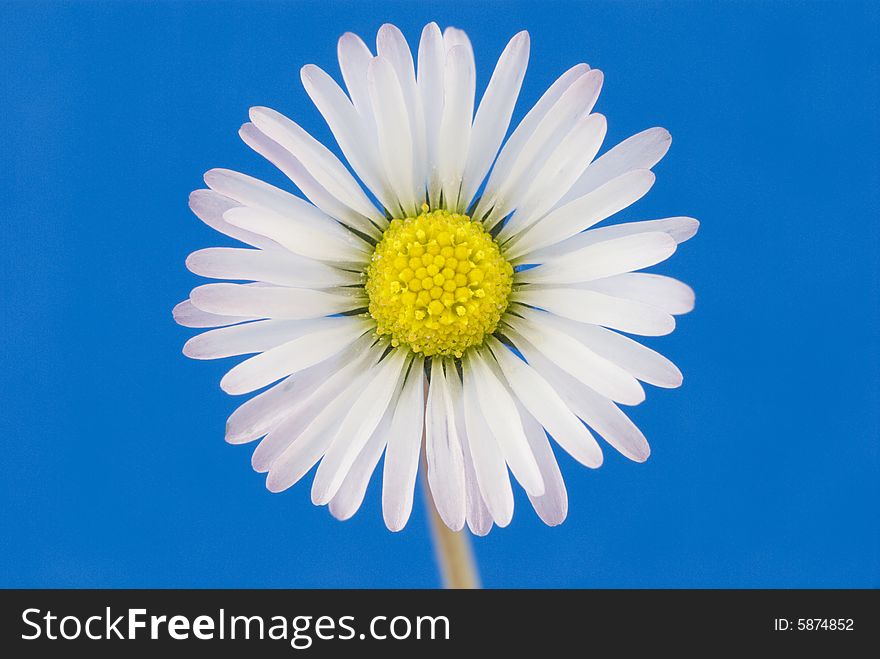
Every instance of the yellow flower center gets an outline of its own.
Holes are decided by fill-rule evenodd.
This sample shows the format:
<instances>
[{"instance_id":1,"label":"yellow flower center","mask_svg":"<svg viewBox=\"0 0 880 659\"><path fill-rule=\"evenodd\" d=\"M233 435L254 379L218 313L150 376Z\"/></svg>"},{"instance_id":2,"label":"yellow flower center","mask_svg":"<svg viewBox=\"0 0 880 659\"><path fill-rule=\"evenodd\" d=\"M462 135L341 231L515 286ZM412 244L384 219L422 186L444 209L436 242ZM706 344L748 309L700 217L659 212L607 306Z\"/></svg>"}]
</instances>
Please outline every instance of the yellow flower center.
<instances>
[{"instance_id":1,"label":"yellow flower center","mask_svg":"<svg viewBox=\"0 0 880 659\"><path fill-rule=\"evenodd\" d=\"M512 284L513 268L504 258L492 237L482 226L465 215L442 210L431 211L425 204L419 216L392 220L376 247L367 271L366 290L369 297L369 312L376 322L378 335L389 335L393 346L405 345L415 352L430 356L436 355L461 357L468 347L481 344L485 336L492 333L507 306Z\"/></svg>"}]
</instances>

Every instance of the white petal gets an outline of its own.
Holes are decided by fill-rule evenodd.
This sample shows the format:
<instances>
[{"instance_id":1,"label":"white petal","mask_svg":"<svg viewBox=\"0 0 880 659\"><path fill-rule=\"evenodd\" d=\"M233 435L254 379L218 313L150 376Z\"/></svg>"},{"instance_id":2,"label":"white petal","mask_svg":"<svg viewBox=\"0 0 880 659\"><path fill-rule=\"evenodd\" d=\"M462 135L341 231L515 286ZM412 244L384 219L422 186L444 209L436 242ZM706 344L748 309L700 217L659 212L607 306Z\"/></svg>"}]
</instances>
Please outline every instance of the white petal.
<instances>
[{"instance_id":1,"label":"white petal","mask_svg":"<svg viewBox=\"0 0 880 659\"><path fill-rule=\"evenodd\" d=\"M681 385L683 378L679 369L669 360L662 355L631 339L605 328L562 320L555 323L558 327L575 337L596 353L623 368L639 380L664 388L675 388Z\"/></svg>"},{"instance_id":2,"label":"white petal","mask_svg":"<svg viewBox=\"0 0 880 659\"><path fill-rule=\"evenodd\" d=\"M484 536L488 534L494 523L491 515L480 491L474 470L473 463L470 451L465 420L463 385L459 377L457 370L453 368L447 371L447 382L454 409L456 429L461 445L465 471L466 503L466 522L471 532L478 536Z\"/></svg>"},{"instance_id":3,"label":"white petal","mask_svg":"<svg viewBox=\"0 0 880 659\"><path fill-rule=\"evenodd\" d=\"M670 277L647 273L626 273L582 284L583 287L616 297L632 300L657 307L670 314L676 315L688 313L694 308L695 298L694 291L686 284Z\"/></svg>"},{"instance_id":4,"label":"white petal","mask_svg":"<svg viewBox=\"0 0 880 659\"><path fill-rule=\"evenodd\" d=\"M325 72L316 66L307 64L301 71L302 82L308 94L327 123L348 162L363 182L387 209L394 209L393 197L384 178L375 143L375 137L369 127L334 80Z\"/></svg>"},{"instance_id":5,"label":"white petal","mask_svg":"<svg viewBox=\"0 0 880 659\"><path fill-rule=\"evenodd\" d=\"M435 506L442 520L451 530L458 531L464 526L466 514L465 472L461 447L454 418L454 407L450 398L441 360L432 360L432 365L425 422L426 438L427 476Z\"/></svg>"},{"instance_id":6,"label":"white petal","mask_svg":"<svg viewBox=\"0 0 880 659\"><path fill-rule=\"evenodd\" d=\"M311 491L312 502L316 505L326 505L336 494L360 453L383 418L392 401L402 379L402 374L410 359L409 353L402 350L394 350L373 370L361 394L348 411L334 439L319 465Z\"/></svg>"},{"instance_id":7,"label":"white petal","mask_svg":"<svg viewBox=\"0 0 880 659\"><path fill-rule=\"evenodd\" d=\"M462 367L472 370L478 398L484 417L498 444L511 471L527 493L537 496L543 494L544 486L538 467L523 431L514 401L502 383L489 367L479 351L473 350Z\"/></svg>"},{"instance_id":8,"label":"white petal","mask_svg":"<svg viewBox=\"0 0 880 659\"><path fill-rule=\"evenodd\" d=\"M382 500L384 521L390 531L400 531L406 524L412 511L414 488L418 467L424 423L425 390L424 359L416 356L412 364L396 407L389 432L384 464Z\"/></svg>"},{"instance_id":9,"label":"white petal","mask_svg":"<svg viewBox=\"0 0 880 659\"><path fill-rule=\"evenodd\" d=\"M338 314L365 306L365 298L360 296L299 288L256 286L228 283L217 283L199 286L190 293L193 304L204 311L220 315L235 316L251 316L291 320L302 320Z\"/></svg>"},{"instance_id":10,"label":"white petal","mask_svg":"<svg viewBox=\"0 0 880 659\"><path fill-rule=\"evenodd\" d=\"M487 174L506 134L527 67L529 57L530 41L528 32L522 31L513 37L505 48L500 57L477 110L473 125L472 135L465 168L460 199L462 206L467 208Z\"/></svg>"},{"instance_id":11,"label":"white petal","mask_svg":"<svg viewBox=\"0 0 880 659\"><path fill-rule=\"evenodd\" d=\"M429 202L434 207L439 203L440 184L439 172L437 168L440 128L444 104L444 73L446 57L442 35L436 23L430 23L423 29L419 46L417 83L422 105L425 124L427 178Z\"/></svg>"},{"instance_id":12,"label":"white petal","mask_svg":"<svg viewBox=\"0 0 880 659\"><path fill-rule=\"evenodd\" d=\"M266 211L286 217L293 217L323 228L334 235L344 235L345 229L311 204L296 196L260 180L235 171L222 169L212 169L205 173L204 178L211 189L238 202L238 205Z\"/></svg>"},{"instance_id":13,"label":"white petal","mask_svg":"<svg viewBox=\"0 0 880 659\"><path fill-rule=\"evenodd\" d=\"M458 202L469 146L473 114L475 87L475 71L472 58L464 46L459 45L447 51L444 75L444 89L445 101L440 125L437 167L445 205L449 208L460 211L464 210Z\"/></svg>"},{"instance_id":14,"label":"white petal","mask_svg":"<svg viewBox=\"0 0 880 659\"><path fill-rule=\"evenodd\" d=\"M542 220L525 231L516 235L505 247L505 253L509 259L514 259L539 249L565 240L624 209L637 201L649 191L655 180L654 174L648 170L637 170L622 175L587 195L558 208L546 216Z\"/></svg>"},{"instance_id":15,"label":"white petal","mask_svg":"<svg viewBox=\"0 0 880 659\"><path fill-rule=\"evenodd\" d=\"M292 391L300 378L287 377L265 391L249 399L237 408L227 420L225 438L228 443L237 445L254 441L267 433L300 403ZM326 361L305 370L301 374L321 368Z\"/></svg>"},{"instance_id":16,"label":"white petal","mask_svg":"<svg viewBox=\"0 0 880 659\"><path fill-rule=\"evenodd\" d=\"M338 42L337 51L340 69L354 107L368 126L374 126L374 122L367 82L367 68L373 55L369 48L360 37L348 31L341 36Z\"/></svg>"},{"instance_id":17,"label":"white petal","mask_svg":"<svg viewBox=\"0 0 880 659\"><path fill-rule=\"evenodd\" d=\"M268 137L251 123L246 123L239 129L239 135L248 146L272 163L299 188L310 202L327 215L350 227L376 239L381 235L375 225L364 217L354 211L326 190L291 153Z\"/></svg>"},{"instance_id":18,"label":"white petal","mask_svg":"<svg viewBox=\"0 0 880 659\"><path fill-rule=\"evenodd\" d=\"M188 340L183 347L183 354L194 359L215 359L233 356L263 352L301 336L322 329L322 321L276 320L261 320L253 322L215 329L198 335Z\"/></svg>"},{"instance_id":19,"label":"white petal","mask_svg":"<svg viewBox=\"0 0 880 659\"><path fill-rule=\"evenodd\" d=\"M579 462L591 468L599 467L603 460L601 449L589 431L566 405L554 388L531 367L515 355L498 340L493 338L489 345L510 387L520 402L531 415L535 417L561 447Z\"/></svg>"},{"instance_id":20,"label":"white petal","mask_svg":"<svg viewBox=\"0 0 880 659\"><path fill-rule=\"evenodd\" d=\"M586 167L598 151L607 130L606 118L600 114L592 114L579 120L547 159L546 163L535 176L514 213L498 234L498 241L503 242L532 225L542 217L554 206Z\"/></svg>"},{"instance_id":21,"label":"white petal","mask_svg":"<svg viewBox=\"0 0 880 659\"><path fill-rule=\"evenodd\" d=\"M268 490L275 493L285 490L297 483L323 456L342 420L342 416L357 392L352 386L323 409L307 428L303 430L295 437L283 435L287 447L274 461L269 468L266 484ZM280 436L284 431L283 424L263 440L264 443L274 436Z\"/></svg>"},{"instance_id":22,"label":"white petal","mask_svg":"<svg viewBox=\"0 0 880 659\"><path fill-rule=\"evenodd\" d=\"M452 49L456 47L461 47L469 60L474 61L474 52L469 38L463 30L453 27L447 27L443 33L444 45L447 53Z\"/></svg>"},{"instance_id":23,"label":"white petal","mask_svg":"<svg viewBox=\"0 0 880 659\"><path fill-rule=\"evenodd\" d=\"M666 129L658 127L646 130L625 140L604 154L588 167L580 178L573 186L561 203L565 203L589 193L615 178L627 172L642 169L650 169L662 159L671 145L671 136Z\"/></svg>"},{"instance_id":24,"label":"white petal","mask_svg":"<svg viewBox=\"0 0 880 659\"><path fill-rule=\"evenodd\" d=\"M328 329L303 336L265 352L250 358L231 369L221 380L221 388L228 393L234 394L248 393L320 362L337 353L371 328L365 320L352 317L326 319Z\"/></svg>"},{"instance_id":25,"label":"white petal","mask_svg":"<svg viewBox=\"0 0 880 659\"><path fill-rule=\"evenodd\" d=\"M173 309L172 312L175 322L185 327L196 328L202 328L219 327L231 325L256 319L256 317L227 316L209 313L195 307L189 299L179 302Z\"/></svg>"},{"instance_id":26,"label":"white petal","mask_svg":"<svg viewBox=\"0 0 880 659\"><path fill-rule=\"evenodd\" d=\"M469 448L473 462L475 476L484 500L496 524L501 527L507 526L512 518L514 506L513 495L505 461L497 442L484 417L477 398L477 389L474 379L474 372L466 366L463 370L464 381L463 386L464 409Z\"/></svg>"},{"instance_id":27,"label":"white petal","mask_svg":"<svg viewBox=\"0 0 880 659\"><path fill-rule=\"evenodd\" d=\"M526 410L523 406L518 405L524 430L531 449L539 466L545 486L545 492L541 497L528 496L538 516L549 526L555 526L560 524L565 520L568 510L567 491L555 457L543 428Z\"/></svg>"},{"instance_id":28,"label":"white petal","mask_svg":"<svg viewBox=\"0 0 880 659\"><path fill-rule=\"evenodd\" d=\"M522 289L511 294L511 301L528 305L548 311L559 316L583 323L589 323L644 336L660 336L670 334L675 328L675 319L657 307L607 295L595 291L571 288L543 288L539 289Z\"/></svg>"},{"instance_id":29,"label":"white petal","mask_svg":"<svg viewBox=\"0 0 880 659\"><path fill-rule=\"evenodd\" d=\"M383 345L375 345L373 337L365 335L329 359L298 373L285 381L291 383L285 409L278 409L280 402L268 401L260 406L262 410L254 410L252 416L258 413L262 415L256 429L265 429L269 432L252 455L252 466L256 472L268 472L277 458L322 414L324 409L351 388L354 382L361 382L361 375L368 373L378 362L383 353ZM327 440L327 447L332 439L332 434Z\"/></svg>"},{"instance_id":30,"label":"white petal","mask_svg":"<svg viewBox=\"0 0 880 659\"><path fill-rule=\"evenodd\" d=\"M633 405L641 403L645 397L644 391L638 381L623 369L598 355L576 339L540 318L545 313L519 308L526 318L509 317L509 324L519 332L553 363L587 386L592 388L604 396L625 404Z\"/></svg>"},{"instance_id":31,"label":"white petal","mask_svg":"<svg viewBox=\"0 0 880 659\"><path fill-rule=\"evenodd\" d=\"M304 288L326 288L364 283L361 274L332 267L324 263L296 255L285 250L266 250L235 248L209 248L194 252L187 257L186 266L193 274L216 279L259 281L276 285Z\"/></svg>"},{"instance_id":32,"label":"white petal","mask_svg":"<svg viewBox=\"0 0 880 659\"><path fill-rule=\"evenodd\" d=\"M397 392L381 420L354 461L344 480L338 490L329 503L329 510L336 519L343 521L352 517L357 511L362 503L371 477L385 449L396 403Z\"/></svg>"},{"instance_id":33,"label":"white petal","mask_svg":"<svg viewBox=\"0 0 880 659\"><path fill-rule=\"evenodd\" d=\"M266 210L247 207L232 208L224 214L224 219L231 224L268 237L277 242L290 251L307 258L334 263L349 264L365 263L369 257L367 244L326 216L326 223L312 214L283 215ZM336 231L336 226L346 233L342 235ZM315 212L319 212L316 208L311 207Z\"/></svg>"},{"instance_id":34,"label":"white petal","mask_svg":"<svg viewBox=\"0 0 880 659\"><path fill-rule=\"evenodd\" d=\"M263 211L289 219L297 226L306 224L315 230L321 230L361 251L369 249L367 245L344 227L311 204L293 195L259 180L231 170L214 169L207 172L204 176L206 183L214 190L237 201L244 207L249 207L251 212ZM241 212L241 208L232 208L223 213L228 214ZM224 220L229 223L228 215Z\"/></svg>"},{"instance_id":35,"label":"white petal","mask_svg":"<svg viewBox=\"0 0 880 659\"><path fill-rule=\"evenodd\" d=\"M493 169L492 177L501 182L506 179L510 170L525 143L532 135L535 129L549 111L574 82L591 69L587 64L578 64L567 71L554 82L531 109L513 132L505 144L500 153ZM481 200L476 209L474 217L481 217L492 207L484 205Z\"/></svg>"},{"instance_id":36,"label":"white petal","mask_svg":"<svg viewBox=\"0 0 880 659\"><path fill-rule=\"evenodd\" d=\"M413 60L411 51L402 33L397 27L390 24L383 24L377 35L377 54L387 59L393 67L400 85L406 107L410 129L413 158L412 167L412 178L415 184L416 203L419 207L426 201L425 188L427 172L427 155L425 121L421 95L417 85Z\"/></svg>"},{"instance_id":37,"label":"white petal","mask_svg":"<svg viewBox=\"0 0 880 659\"><path fill-rule=\"evenodd\" d=\"M233 444L247 443L264 435L296 410L328 381L333 379L340 370L344 370L349 364L358 363L363 359L372 343L372 337L365 335L333 356L298 372L294 377L289 377L262 393L248 400L236 409L228 419L226 426L226 441ZM346 382L350 382L350 376L346 376ZM254 462L255 469L260 470ZM266 463L267 470L270 463Z\"/></svg>"},{"instance_id":38,"label":"white petal","mask_svg":"<svg viewBox=\"0 0 880 659\"><path fill-rule=\"evenodd\" d=\"M519 283L558 285L595 280L644 268L662 262L675 252L676 242L666 233L652 232L631 235L596 243L557 258L553 258L541 265L516 273L515 280Z\"/></svg>"},{"instance_id":39,"label":"white petal","mask_svg":"<svg viewBox=\"0 0 880 659\"><path fill-rule=\"evenodd\" d=\"M191 192L189 199L189 206L196 216L206 224L217 231L247 244L264 249L271 249L280 247L275 242L263 236L249 232L234 226L225 221L222 216L224 212L241 204L236 201L210 189L202 189Z\"/></svg>"},{"instance_id":40,"label":"white petal","mask_svg":"<svg viewBox=\"0 0 880 659\"><path fill-rule=\"evenodd\" d=\"M327 451L347 412L356 398L361 395L361 386L365 381L367 373L363 372L348 379L347 384L337 396L317 411L304 429L299 425L300 419L291 418L280 425L261 444L258 450L267 442L273 442L275 447L286 445L285 449L271 461L266 483L267 489L273 492L280 492L292 486L302 478Z\"/></svg>"},{"instance_id":41,"label":"white petal","mask_svg":"<svg viewBox=\"0 0 880 659\"><path fill-rule=\"evenodd\" d=\"M273 110L263 107L253 107L250 111L250 118L256 128L285 149L298 160L313 178L330 194L365 220L368 218L380 224L386 219L370 201L360 186L348 170L333 153L293 121Z\"/></svg>"},{"instance_id":42,"label":"white petal","mask_svg":"<svg viewBox=\"0 0 880 659\"><path fill-rule=\"evenodd\" d=\"M567 373L549 360L528 341L514 331L508 335L530 364L553 386L573 412L584 421L623 455L637 462L644 462L650 456L650 448L643 434L632 422L613 402L602 396Z\"/></svg>"},{"instance_id":43,"label":"white petal","mask_svg":"<svg viewBox=\"0 0 880 659\"><path fill-rule=\"evenodd\" d=\"M484 222L489 229L518 206L533 179L556 148L575 125L578 120L590 112L598 97L603 81L603 73L592 69L573 82L547 112L524 143L512 163L508 164L505 150L500 154L498 163L488 181L476 215L482 217L483 208L487 213Z\"/></svg>"},{"instance_id":44,"label":"white petal","mask_svg":"<svg viewBox=\"0 0 880 659\"><path fill-rule=\"evenodd\" d=\"M533 251L525 257L513 259L514 264L543 262L557 256L561 256L585 247L612 239L641 233L660 232L669 234L677 244L682 243L694 236L700 224L696 219L687 217L673 217L663 219L624 223L591 229L577 234L568 239L550 246Z\"/></svg>"},{"instance_id":45,"label":"white petal","mask_svg":"<svg viewBox=\"0 0 880 659\"><path fill-rule=\"evenodd\" d=\"M411 127L406 104L400 84L390 61L381 55L372 59L368 69L368 83L377 129L379 155L384 168L385 176L399 203L398 207L402 209L406 216L415 215L416 205L416 188L413 176L413 148Z\"/></svg>"}]
</instances>

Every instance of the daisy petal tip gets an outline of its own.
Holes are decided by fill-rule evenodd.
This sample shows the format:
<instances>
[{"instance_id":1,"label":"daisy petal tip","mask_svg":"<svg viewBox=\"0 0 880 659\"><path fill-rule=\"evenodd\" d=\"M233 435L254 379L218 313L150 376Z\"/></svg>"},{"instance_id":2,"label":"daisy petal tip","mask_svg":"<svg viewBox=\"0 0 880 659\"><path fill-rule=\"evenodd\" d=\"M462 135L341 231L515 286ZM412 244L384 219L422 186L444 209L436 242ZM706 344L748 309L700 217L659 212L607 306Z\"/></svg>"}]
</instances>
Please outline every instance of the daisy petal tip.
<instances>
[{"instance_id":1,"label":"daisy petal tip","mask_svg":"<svg viewBox=\"0 0 880 659\"><path fill-rule=\"evenodd\" d=\"M237 381L237 377L229 377L231 373L227 373L220 381L220 389L229 395L240 395L248 392L247 389L242 388L241 383Z\"/></svg>"},{"instance_id":2,"label":"daisy petal tip","mask_svg":"<svg viewBox=\"0 0 880 659\"><path fill-rule=\"evenodd\" d=\"M287 489L287 485L281 481L277 476L270 472L266 479L266 489L273 494L279 493ZM255 466L254 466L255 471L262 471Z\"/></svg>"},{"instance_id":3,"label":"daisy petal tip","mask_svg":"<svg viewBox=\"0 0 880 659\"><path fill-rule=\"evenodd\" d=\"M537 498L544 496L545 492L545 485L543 479L541 479L533 483L529 483L528 489L524 488L529 495Z\"/></svg>"},{"instance_id":4,"label":"daisy petal tip","mask_svg":"<svg viewBox=\"0 0 880 659\"><path fill-rule=\"evenodd\" d=\"M359 36L354 33L350 31L346 31L339 37L338 42L338 47L344 47L350 44L362 41Z\"/></svg>"},{"instance_id":5,"label":"daisy petal tip","mask_svg":"<svg viewBox=\"0 0 880 659\"><path fill-rule=\"evenodd\" d=\"M490 532L492 528L491 524L485 527L474 527L469 524L468 527L472 534L478 537L483 537L487 536Z\"/></svg>"},{"instance_id":6,"label":"daisy petal tip","mask_svg":"<svg viewBox=\"0 0 880 659\"><path fill-rule=\"evenodd\" d=\"M523 30L514 35L510 42L517 47L526 48L530 48L530 35L527 30Z\"/></svg>"},{"instance_id":7,"label":"daisy petal tip","mask_svg":"<svg viewBox=\"0 0 880 659\"><path fill-rule=\"evenodd\" d=\"M336 492L329 491L327 487L319 484L316 476L311 492L311 500L313 505L320 506L328 505Z\"/></svg>"},{"instance_id":8,"label":"daisy petal tip","mask_svg":"<svg viewBox=\"0 0 880 659\"><path fill-rule=\"evenodd\" d=\"M212 290L215 290L212 284L203 284L191 290L189 300L193 306L202 311L209 313L211 313L202 307L206 297L210 297Z\"/></svg>"},{"instance_id":9,"label":"daisy petal tip","mask_svg":"<svg viewBox=\"0 0 880 659\"><path fill-rule=\"evenodd\" d=\"M201 190L195 190L189 193L188 198L188 205L191 210L195 211L195 208L199 203L200 198L203 196L205 191L200 189Z\"/></svg>"},{"instance_id":10,"label":"daisy petal tip","mask_svg":"<svg viewBox=\"0 0 880 659\"><path fill-rule=\"evenodd\" d=\"M549 527L556 527L562 525L567 518L567 504L561 510L545 511L538 515L542 522Z\"/></svg>"},{"instance_id":11,"label":"daisy petal tip","mask_svg":"<svg viewBox=\"0 0 880 659\"><path fill-rule=\"evenodd\" d=\"M186 341L182 348L182 354L187 357L193 359L201 359L200 355L197 349L193 347L198 345L194 343L194 339L198 337L193 337Z\"/></svg>"},{"instance_id":12,"label":"daisy petal tip","mask_svg":"<svg viewBox=\"0 0 880 659\"><path fill-rule=\"evenodd\" d=\"M303 85L307 87L312 84L320 69L315 64L307 64L300 68L300 77Z\"/></svg>"},{"instance_id":13,"label":"daisy petal tip","mask_svg":"<svg viewBox=\"0 0 880 659\"><path fill-rule=\"evenodd\" d=\"M644 131L633 137L639 137L644 139L647 144L652 142L656 144L652 167L663 159L671 146L672 140L671 134L666 128L660 127L654 127Z\"/></svg>"},{"instance_id":14,"label":"daisy petal tip","mask_svg":"<svg viewBox=\"0 0 880 659\"><path fill-rule=\"evenodd\" d=\"M680 314L684 314L689 313L694 310L695 306L695 293L691 287L684 284L684 286L687 292L687 297L683 302L681 307Z\"/></svg>"},{"instance_id":15,"label":"daisy petal tip","mask_svg":"<svg viewBox=\"0 0 880 659\"><path fill-rule=\"evenodd\" d=\"M382 38L390 34L398 35L398 34L402 36L402 33L399 28L395 25L391 23L386 22L381 25L377 33L378 37Z\"/></svg>"},{"instance_id":16,"label":"daisy petal tip","mask_svg":"<svg viewBox=\"0 0 880 659\"><path fill-rule=\"evenodd\" d=\"M271 467L271 463L267 464L264 458L259 452L255 451L251 457L251 468L257 473L268 473ZM268 476L266 484L268 490L269 489ZM230 437L235 435L229 433Z\"/></svg>"},{"instance_id":17,"label":"daisy petal tip","mask_svg":"<svg viewBox=\"0 0 880 659\"><path fill-rule=\"evenodd\" d=\"M268 107L262 106L254 106L249 108L248 115L252 122L256 123L262 119L271 118L276 113Z\"/></svg>"},{"instance_id":18,"label":"daisy petal tip","mask_svg":"<svg viewBox=\"0 0 880 659\"><path fill-rule=\"evenodd\" d=\"M505 528L511 523L512 519L512 514L510 517L506 516L500 519L495 519L494 524L500 528Z\"/></svg>"},{"instance_id":19,"label":"daisy petal tip","mask_svg":"<svg viewBox=\"0 0 880 659\"><path fill-rule=\"evenodd\" d=\"M617 402L623 405L634 407L639 405L646 400L646 394L643 387L639 384L639 390L628 392L626 396L620 396L621 400L617 400Z\"/></svg>"},{"instance_id":20,"label":"daisy petal tip","mask_svg":"<svg viewBox=\"0 0 880 659\"><path fill-rule=\"evenodd\" d=\"M463 530L465 526L465 520L461 519L463 520L457 521L453 521L452 523L447 525L451 530L455 532L459 532Z\"/></svg>"},{"instance_id":21,"label":"daisy petal tip","mask_svg":"<svg viewBox=\"0 0 880 659\"><path fill-rule=\"evenodd\" d=\"M191 253L186 257L185 262L185 266L190 272L194 274L199 275L199 267L201 255L202 250L198 250Z\"/></svg>"},{"instance_id":22,"label":"daisy petal tip","mask_svg":"<svg viewBox=\"0 0 880 659\"><path fill-rule=\"evenodd\" d=\"M239 136L249 147L251 141L255 134L260 132L253 122L245 122L240 127L238 131Z\"/></svg>"},{"instance_id":23,"label":"daisy petal tip","mask_svg":"<svg viewBox=\"0 0 880 659\"><path fill-rule=\"evenodd\" d=\"M203 178L206 184L212 190L227 177L230 172L230 170L222 168L212 168L204 173Z\"/></svg>"},{"instance_id":24,"label":"daisy petal tip","mask_svg":"<svg viewBox=\"0 0 880 659\"><path fill-rule=\"evenodd\" d=\"M329 507L329 511L332 516L338 521L344 522L352 518L357 510L353 510L345 509L341 510L337 508L331 503Z\"/></svg>"},{"instance_id":25,"label":"daisy petal tip","mask_svg":"<svg viewBox=\"0 0 880 659\"><path fill-rule=\"evenodd\" d=\"M384 516L384 522L386 527L390 532L395 533L399 533L405 528L407 521L406 519L396 519L389 516Z\"/></svg>"},{"instance_id":26,"label":"daisy petal tip","mask_svg":"<svg viewBox=\"0 0 880 659\"><path fill-rule=\"evenodd\" d=\"M175 305L172 310L172 317L175 322L180 325L186 326L184 323L186 315L186 310L191 304L188 299Z\"/></svg>"},{"instance_id":27,"label":"daisy petal tip","mask_svg":"<svg viewBox=\"0 0 880 659\"><path fill-rule=\"evenodd\" d=\"M694 236L698 232L700 225L699 220L689 217L683 218L685 221L684 227L679 237L679 242L685 242Z\"/></svg>"},{"instance_id":28,"label":"daisy petal tip","mask_svg":"<svg viewBox=\"0 0 880 659\"><path fill-rule=\"evenodd\" d=\"M643 441L633 446L631 446L625 451L620 452L627 458L632 461L640 464L646 462L649 458L651 454L651 447L644 438Z\"/></svg>"},{"instance_id":29,"label":"daisy petal tip","mask_svg":"<svg viewBox=\"0 0 880 659\"><path fill-rule=\"evenodd\" d=\"M231 445L243 445L255 441L255 438L251 435L235 430L227 424L224 436L224 441ZM268 469L259 469L253 465L253 458L252 461L252 466L256 472L260 473L268 471Z\"/></svg>"},{"instance_id":30,"label":"daisy petal tip","mask_svg":"<svg viewBox=\"0 0 880 659\"><path fill-rule=\"evenodd\" d=\"M673 333L676 328L676 321L674 316L667 314L662 323L657 327L655 336L667 336L672 333Z\"/></svg>"}]
</instances>

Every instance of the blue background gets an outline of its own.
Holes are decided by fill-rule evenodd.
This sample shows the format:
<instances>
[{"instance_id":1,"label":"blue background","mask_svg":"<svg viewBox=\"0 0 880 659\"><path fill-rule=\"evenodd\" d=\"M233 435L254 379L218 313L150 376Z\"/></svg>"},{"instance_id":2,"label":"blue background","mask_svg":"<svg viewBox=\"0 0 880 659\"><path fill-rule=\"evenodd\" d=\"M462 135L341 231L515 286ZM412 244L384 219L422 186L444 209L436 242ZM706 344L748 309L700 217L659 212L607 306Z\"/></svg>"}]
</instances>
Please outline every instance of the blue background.
<instances>
[{"instance_id":1,"label":"blue background","mask_svg":"<svg viewBox=\"0 0 880 659\"><path fill-rule=\"evenodd\" d=\"M606 85L597 108L609 118L609 144L655 124L667 127L675 138L652 193L619 217L638 220L686 213L702 220L701 232L661 269L694 285L698 304L673 335L648 342L674 359L686 374L683 389L652 392L631 414L652 442L653 456L642 466L607 449L605 466L593 472L560 457L570 494L570 518L560 528L543 527L520 492L513 524L474 542L485 585L497 587L847 587L880 585L877 503L880 499L878 187L878 8L867 3L397 3L226 3L219 4L7 3L0 6L0 68L3 324L0 336L0 586L430 587L438 584L421 497L405 532L390 535L381 522L378 477L355 519L341 524L310 504L307 483L273 496L249 466L251 447L229 447L222 439L225 417L240 401L222 394L217 382L233 360L203 363L185 360L179 349L191 331L173 325L170 310L198 281L182 265L190 250L227 243L191 216L185 200L211 166L232 167L280 184L283 178L237 139L249 105L268 105L291 115L325 142L330 134L298 83L298 67L312 61L336 74L336 37L350 29L371 42L382 21L396 22L414 44L429 19L467 29L476 48L480 90L508 38L524 27L532 33L532 58L515 119L519 118L559 73L580 60L606 71Z\"/></svg>"}]
</instances>

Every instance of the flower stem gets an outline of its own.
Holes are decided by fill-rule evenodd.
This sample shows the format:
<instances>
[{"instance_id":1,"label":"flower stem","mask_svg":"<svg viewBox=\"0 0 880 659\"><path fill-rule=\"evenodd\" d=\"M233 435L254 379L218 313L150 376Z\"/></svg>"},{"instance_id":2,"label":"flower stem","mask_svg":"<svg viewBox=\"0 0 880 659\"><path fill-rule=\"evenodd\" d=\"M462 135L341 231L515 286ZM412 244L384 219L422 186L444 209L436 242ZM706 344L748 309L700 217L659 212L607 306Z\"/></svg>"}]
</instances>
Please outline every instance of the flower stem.
<instances>
[{"instance_id":1,"label":"flower stem","mask_svg":"<svg viewBox=\"0 0 880 659\"><path fill-rule=\"evenodd\" d=\"M424 496L429 513L431 532L436 558L441 573L444 589L477 589L481 587L467 527L457 532L450 529L442 520L436 508L427 479L427 466L424 447L425 436L423 431L423 445L421 465L421 478Z\"/></svg>"}]
</instances>

